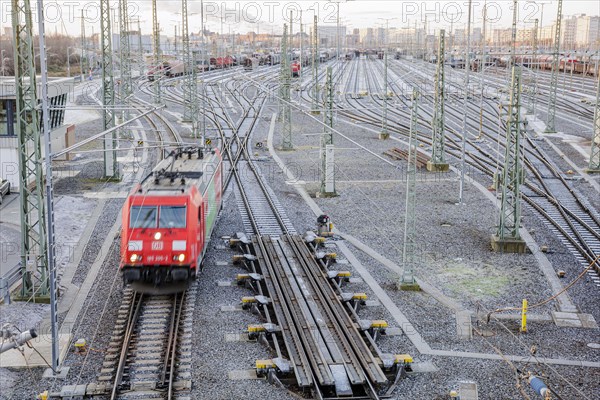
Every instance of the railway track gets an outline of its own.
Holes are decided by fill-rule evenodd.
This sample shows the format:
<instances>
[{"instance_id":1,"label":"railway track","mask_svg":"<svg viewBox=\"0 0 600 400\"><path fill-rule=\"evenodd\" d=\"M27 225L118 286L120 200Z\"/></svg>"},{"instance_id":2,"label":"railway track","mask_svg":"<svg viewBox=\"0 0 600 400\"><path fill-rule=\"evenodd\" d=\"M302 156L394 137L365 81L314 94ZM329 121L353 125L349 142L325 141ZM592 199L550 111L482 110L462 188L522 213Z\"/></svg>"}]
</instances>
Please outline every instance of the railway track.
<instances>
[{"instance_id":1,"label":"railway track","mask_svg":"<svg viewBox=\"0 0 600 400\"><path fill-rule=\"evenodd\" d=\"M109 395L111 400L136 398L153 399L176 399L178 394L191 388L192 307L196 292L196 285L192 285L186 292L170 295L151 295L138 293L129 289L125 291L111 339L99 377L97 382L109 384L110 390Z\"/></svg>"},{"instance_id":2,"label":"railway track","mask_svg":"<svg viewBox=\"0 0 600 400\"><path fill-rule=\"evenodd\" d=\"M357 302L347 298L330 278L325 264L319 262L315 255L316 247L312 248L297 234L248 152L247 141L239 138L223 138L226 142L234 140L243 157L235 162L232 173L239 192L238 200L249 239L244 235L236 241L243 253L253 255L246 264L249 274L239 278L255 291L256 299L262 299L263 303L253 305L268 324L249 326L249 335L266 341L278 356L270 360L257 361L257 372L319 399L328 398L377 398L389 396L405 367L404 359L380 353L374 340L384 329L384 324L361 321L352 307ZM240 173L240 165L244 165L244 177ZM247 140L252 129L243 136ZM250 304L255 301L246 299Z\"/></svg>"},{"instance_id":3,"label":"railway track","mask_svg":"<svg viewBox=\"0 0 600 400\"><path fill-rule=\"evenodd\" d=\"M549 162L550 157L542 151L530 138L526 136L525 157L525 164L530 173L526 182L523 198L525 202L566 246L580 263L582 268L586 268L600 253L600 225L598 215L583 196L571 187L571 182L564 177L564 173ZM382 100L378 94L381 88L376 77L378 72L373 63L365 60L356 60L359 66L350 68L350 75L346 79L344 101L349 107L338 112L343 116L379 127L381 123L381 115L374 106L366 110L362 101L364 97L351 95L365 89L374 103L380 105ZM480 117L484 120L483 138L477 140L467 139L467 163L491 178L497 173L496 166L503 156L503 150L500 146L494 154L484 148L482 140L489 139L494 145L499 140L504 141L504 122L500 120L499 110L488 100L484 100L487 105ZM408 104L401 94L403 89L394 83L389 86L397 100L396 105L388 103L389 130L406 136L409 130L407 124L400 121L408 119ZM453 136L447 135L447 154L460 160L460 145L461 135L447 123L447 129ZM428 108L429 104L427 99L422 106L420 121L422 126L428 127L432 113ZM600 267L596 264L590 274L595 284L600 287ZM474 120L477 113L473 110L467 125L474 130L479 130L479 121ZM366 77L364 83L359 82L357 74L362 69L370 69L371 78ZM461 111L446 105L447 114L459 119ZM430 134L419 133L419 141L431 146ZM396 76L402 76L404 81L409 84L423 84L406 76L401 72L396 72ZM502 124L496 131L499 120ZM404 105L400 110L397 104ZM470 107L477 108L474 103Z\"/></svg>"}]
</instances>

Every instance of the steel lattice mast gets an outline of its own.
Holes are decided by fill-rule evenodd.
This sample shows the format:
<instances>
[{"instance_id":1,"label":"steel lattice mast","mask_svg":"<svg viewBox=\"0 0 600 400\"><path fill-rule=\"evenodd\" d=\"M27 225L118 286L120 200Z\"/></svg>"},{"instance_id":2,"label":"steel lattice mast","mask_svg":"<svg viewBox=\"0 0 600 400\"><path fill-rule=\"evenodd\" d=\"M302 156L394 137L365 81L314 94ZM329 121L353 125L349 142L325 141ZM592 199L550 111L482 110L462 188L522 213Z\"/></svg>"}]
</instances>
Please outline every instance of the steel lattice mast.
<instances>
[{"instance_id":1,"label":"steel lattice mast","mask_svg":"<svg viewBox=\"0 0 600 400\"><path fill-rule=\"evenodd\" d=\"M440 30L440 34L438 48L436 76L435 75L434 112L432 122L432 158L427 164L428 171L448 171L449 167L445 160L445 115L444 111L445 93L445 77L444 72L445 50L445 30Z\"/></svg>"},{"instance_id":2,"label":"steel lattice mast","mask_svg":"<svg viewBox=\"0 0 600 400\"><path fill-rule=\"evenodd\" d=\"M554 35L554 45L551 77L548 101L548 107L546 127L545 132L548 133L556 133L555 122L556 92L557 90L559 70L559 61L560 41L562 21L562 0L558 0L558 6L556 24Z\"/></svg>"},{"instance_id":3,"label":"steel lattice mast","mask_svg":"<svg viewBox=\"0 0 600 400\"><path fill-rule=\"evenodd\" d=\"M129 24L128 5L127 0L119 0L119 25L120 31L119 35L120 41L119 47L120 63L120 78L121 76L119 87L119 102L123 108L121 114L122 122L123 122L129 119L129 113L127 109L129 102L128 98L132 92L131 60L130 39ZM123 137L126 130L126 128L121 128L119 131L119 137Z\"/></svg>"},{"instance_id":4,"label":"steel lattice mast","mask_svg":"<svg viewBox=\"0 0 600 400\"><path fill-rule=\"evenodd\" d=\"M12 0L12 23L13 31L16 96L16 127L19 145L21 240L21 258L23 274L21 295L24 299L37 295L48 296L49 285L47 267L48 263L46 241L45 208L43 186L40 115L37 108L38 104L36 72L34 60L34 49L30 0ZM37 270L40 281L37 290L34 286L34 274Z\"/></svg>"},{"instance_id":5,"label":"steel lattice mast","mask_svg":"<svg viewBox=\"0 0 600 400\"><path fill-rule=\"evenodd\" d=\"M387 107L388 99L388 51L387 46L384 50L384 75L383 80L384 78L383 90L384 88L382 107L382 130L379 135L379 139L385 140L389 138L388 125L388 105ZM338 64L339 62L339 47L338 49Z\"/></svg>"},{"instance_id":6,"label":"steel lattice mast","mask_svg":"<svg viewBox=\"0 0 600 400\"><path fill-rule=\"evenodd\" d=\"M318 34L318 21L317 16L314 16L313 39L313 78L314 90L313 105L312 114L319 114L319 76L318 72L319 68L319 57Z\"/></svg>"},{"instance_id":7,"label":"steel lattice mast","mask_svg":"<svg viewBox=\"0 0 600 400\"><path fill-rule=\"evenodd\" d=\"M182 0L182 27L181 31L183 56L184 70L185 76L183 82L183 96L184 108L183 121L191 121L193 126L194 110L193 104L195 101L194 96L195 90L194 88L195 84L192 72L195 68L193 64L193 59L190 47L188 20L188 4L187 0ZM193 137L197 137L197 132L193 131Z\"/></svg>"},{"instance_id":8,"label":"steel lattice mast","mask_svg":"<svg viewBox=\"0 0 600 400\"><path fill-rule=\"evenodd\" d=\"M102 94L103 116L103 129L107 130L115 126L115 122L114 109L115 101L111 36L110 0L100 0L100 8L102 68ZM105 177L118 178L119 174L118 171L116 147L116 134L114 131L104 137L104 153Z\"/></svg>"},{"instance_id":9,"label":"steel lattice mast","mask_svg":"<svg viewBox=\"0 0 600 400\"><path fill-rule=\"evenodd\" d=\"M85 26L84 11L82 8L81 13L81 56L80 61L81 79L82 83L85 79L85 73L86 69L84 63L85 58L87 55L87 50L85 32Z\"/></svg>"},{"instance_id":10,"label":"steel lattice mast","mask_svg":"<svg viewBox=\"0 0 600 400\"><path fill-rule=\"evenodd\" d=\"M531 83L529 90L529 98L527 114L535 114L536 103L537 87L537 76L534 71L535 71L535 67L530 63L529 72L530 76L532 76ZM539 23L538 19L535 19L533 34L532 55L532 62L536 62L537 58L538 46L538 33Z\"/></svg>"},{"instance_id":11,"label":"steel lattice mast","mask_svg":"<svg viewBox=\"0 0 600 400\"><path fill-rule=\"evenodd\" d=\"M47 264L50 307L51 337L52 341L51 346L51 363L50 368L53 374L59 373L59 363L58 312L57 306L58 298L56 267L56 252L54 222L53 187L51 137L48 87L48 76L45 37L45 22L43 0L37 0L37 10L38 22L40 67L41 73L41 97L40 101L41 105L42 116L41 128L44 139L45 167L45 194L44 194L47 219L43 222L46 224L47 254Z\"/></svg>"},{"instance_id":12,"label":"steel lattice mast","mask_svg":"<svg viewBox=\"0 0 600 400\"><path fill-rule=\"evenodd\" d=\"M594 127L592 139L590 160L589 165L588 172L600 172L600 77L598 83L596 101L594 116Z\"/></svg>"},{"instance_id":13,"label":"steel lattice mast","mask_svg":"<svg viewBox=\"0 0 600 400\"><path fill-rule=\"evenodd\" d=\"M525 245L520 236L521 202L521 195L520 186L523 182L524 172L521 159L522 153L520 140L521 136L520 96L521 92L521 68L513 65L511 82L510 101L507 112L506 143L505 160L499 183L501 192L501 207L496 235L492 237L492 246L495 251L510 252L524 252Z\"/></svg>"},{"instance_id":14,"label":"steel lattice mast","mask_svg":"<svg viewBox=\"0 0 600 400\"><path fill-rule=\"evenodd\" d=\"M144 54L143 49L142 36L140 20L139 15L137 20L138 36L138 48L139 52L138 56L139 70L139 74L140 78L142 78L144 74Z\"/></svg>"},{"instance_id":15,"label":"steel lattice mast","mask_svg":"<svg viewBox=\"0 0 600 400\"><path fill-rule=\"evenodd\" d=\"M399 283L399 288L405 290L418 289L414 275L414 270L416 262L416 187L417 157L418 141L417 137L419 105L419 93L417 89L413 89L412 98L411 120L409 138L409 150L407 166L406 206L405 213L404 242L402 258L403 266L403 271L401 279Z\"/></svg>"},{"instance_id":16,"label":"steel lattice mast","mask_svg":"<svg viewBox=\"0 0 600 400\"><path fill-rule=\"evenodd\" d=\"M280 82L281 89L280 93L282 106L281 110L282 136L282 150L293 150L292 137L291 108L290 90L291 80L290 62L289 58L288 45L287 24L284 24L282 41L281 46L281 59Z\"/></svg>"},{"instance_id":17,"label":"steel lattice mast","mask_svg":"<svg viewBox=\"0 0 600 400\"><path fill-rule=\"evenodd\" d=\"M120 91L120 101L123 103L127 97L132 93L131 68L130 34L129 29L129 25L128 4L127 0L119 0L119 13L120 43L119 47L120 61L120 74L121 78Z\"/></svg>"},{"instance_id":18,"label":"steel lattice mast","mask_svg":"<svg viewBox=\"0 0 600 400\"><path fill-rule=\"evenodd\" d=\"M326 71L326 75L323 122L324 122L323 132L321 136L320 154L321 164L321 181L320 196L336 196L334 169L334 159L333 136L332 127L333 129L333 110L334 92L331 67L327 67Z\"/></svg>"},{"instance_id":19,"label":"steel lattice mast","mask_svg":"<svg viewBox=\"0 0 600 400\"><path fill-rule=\"evenodd\" d=\"M153 84L154 92L154 104L162 104L161 93L161 89L160 85L162 76L161 77L162 67L162 57L160 43L160 28L158 23L157 12L157 5L156 0L152 0L152 10L153 32L153 62L154 86Z\"/></svg>"}]
</instances>

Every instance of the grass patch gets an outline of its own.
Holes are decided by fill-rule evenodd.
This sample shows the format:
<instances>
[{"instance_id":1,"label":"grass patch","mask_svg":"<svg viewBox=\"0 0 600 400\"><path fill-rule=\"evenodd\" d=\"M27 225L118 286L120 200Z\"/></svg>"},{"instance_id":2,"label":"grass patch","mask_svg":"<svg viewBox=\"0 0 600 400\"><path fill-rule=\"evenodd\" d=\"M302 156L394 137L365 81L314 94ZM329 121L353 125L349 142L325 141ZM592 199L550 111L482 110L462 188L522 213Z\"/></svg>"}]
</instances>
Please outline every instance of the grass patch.
<instances>
[{"instance_id":1,"label":"grass patch","mask_svg":"<svg viewBox=\"0 0 600 400\"><path fill-rule=\"evenodd\" d=\"M498 273L495 267L487 264L476 264L452 263L443 270L441 275L447 281L446 286L455 293L465 295L471 298L480 299L487 297L497 297L503 293L505 287L511 282L509 277Z\"/></svg>"}]
</instances>

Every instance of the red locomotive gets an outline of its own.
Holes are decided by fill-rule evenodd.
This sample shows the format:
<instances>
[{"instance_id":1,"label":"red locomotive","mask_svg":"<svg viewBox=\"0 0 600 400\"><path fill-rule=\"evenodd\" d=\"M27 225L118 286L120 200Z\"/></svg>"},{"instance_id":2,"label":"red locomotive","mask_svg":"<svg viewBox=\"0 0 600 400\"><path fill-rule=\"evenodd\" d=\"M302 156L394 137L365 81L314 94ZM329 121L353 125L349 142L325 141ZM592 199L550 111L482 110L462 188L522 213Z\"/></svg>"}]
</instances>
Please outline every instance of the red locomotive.
<instances>
[{"instance_id":1,"label":"red locomotive","mask_svg":"<svg viewBox=\"0 0 600 400\"><path fill-rule=\"evenodd\" d=\"M178 292L185 289L198 273L221 206L222 188L222 158L218 149L212 149L208 154L204 154L202 148L190 147L175 150L166 158L157 165L153 172L132 190L123 207L121 241L121 258L120 267L125 284L130 284L138 291Z\"/></svg>"},{"instance_id":2,"label":"red locomotive","mask_svg":"<svg viewBox=\"0 0 600 400\"><path fill-rule=\"evenodd\" d=\"M291 65L291 76L294 77L299 77L301 67L299 62L298 61L294 61Z\"/></svg>"}]
</instances>

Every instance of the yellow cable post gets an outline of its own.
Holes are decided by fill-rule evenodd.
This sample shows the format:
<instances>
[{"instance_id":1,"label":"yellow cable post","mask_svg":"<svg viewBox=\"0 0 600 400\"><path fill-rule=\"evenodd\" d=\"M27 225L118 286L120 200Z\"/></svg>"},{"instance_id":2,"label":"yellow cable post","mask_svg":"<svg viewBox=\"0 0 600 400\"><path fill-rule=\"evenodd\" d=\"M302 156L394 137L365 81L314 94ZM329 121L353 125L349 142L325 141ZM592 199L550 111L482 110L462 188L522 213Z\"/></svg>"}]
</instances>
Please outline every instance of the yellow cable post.
<instances>
[{"instance_id":1,"label":"yellow cable post","mask_svg":"<svg viewBox=\"0 0 600 400\"><path fill-rule=\"evenodd\" d=\"M522 306L522 313L521 326L520 331L523 332L527 332L527 309L528 303L526 299L523 299Z\"/></svg>"}]
</instances>

